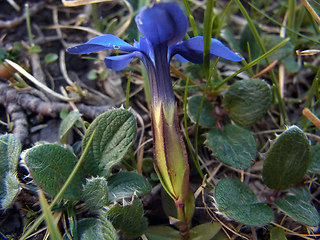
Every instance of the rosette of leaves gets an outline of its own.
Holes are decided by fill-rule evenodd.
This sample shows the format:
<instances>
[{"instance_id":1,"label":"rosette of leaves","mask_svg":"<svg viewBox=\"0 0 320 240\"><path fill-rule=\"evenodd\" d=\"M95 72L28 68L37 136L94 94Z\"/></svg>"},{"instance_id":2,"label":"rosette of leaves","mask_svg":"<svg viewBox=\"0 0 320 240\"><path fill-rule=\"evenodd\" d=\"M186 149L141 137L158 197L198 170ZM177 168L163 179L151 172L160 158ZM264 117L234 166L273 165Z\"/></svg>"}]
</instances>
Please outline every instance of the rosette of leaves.
<instances>
[{"instance_id":1,"label":"rosette of leaves","mask_svg":"<svg viewBox=\"0 0 320 240\"><path fill-rule=\"evenodd\" d=\"M124 109L113 109L97 117L91 124L87 130L83 139L82 144L84 150L90 138L95 130L95 133L92 140L92 144L88 147L88 151L84 158L81 166L74 176L72 181L63 195L63 199L80 200L82 195L82 189L86 182L86 177L107 177L112 167L120 162L135 138L136 134L136 123L132 113ZM78 158L71 152L67 149L57 144L43 144L32 148L27 151L24 157L25 162L35 183L45 192L52 196L56 196L64 184L78 162Z\"/></svg>"}]
</instances>

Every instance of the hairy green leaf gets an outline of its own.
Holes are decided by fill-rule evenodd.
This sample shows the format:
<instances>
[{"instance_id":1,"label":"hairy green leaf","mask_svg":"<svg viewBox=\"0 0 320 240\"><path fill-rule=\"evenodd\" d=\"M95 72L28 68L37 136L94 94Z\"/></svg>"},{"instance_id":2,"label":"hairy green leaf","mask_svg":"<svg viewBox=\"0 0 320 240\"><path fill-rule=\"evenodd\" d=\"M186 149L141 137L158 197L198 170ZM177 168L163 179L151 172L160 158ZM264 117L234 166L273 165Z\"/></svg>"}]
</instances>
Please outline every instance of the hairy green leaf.
<instances>
[{"instance_id":1,"label":"hairy green leaf","mask_svg":"<svg viewBox=\"0 0 320 240\"><path fill-rule=\"evenodd\" d=\"M226 125L222 133L219 128L215 128L209 131L207 138L207 145L222 162L226 164L234 167L240 169L245 169L250 167L253 163L256 157L257 152L256 148L256 144L254 139L250 131L235 125Z\"/></svg>"},{"instance_id":2,"label":"hairy green leaf","mask_svg":"<svg viewBox=\"0 0 320 240\"><path fill-rule=\"evenodd\" d=\"M150 184L145 178L138 174L134 172L121 172L114 174L108 178L108 188L109 202L119 199L127 197L132 197L134 194L139 195L143 195L148 194L151 190L151 186Z\"/></svg>"},{"instance_id":3,"label":"hairy green leaf","mask_svg":"<svg viewBox=\"0 0 320 240\"><path fill-rule=\"evenodd\" d=\"M258 79L254 79L250 80L243 80L235 82L228 90L225 95L223 102L224 107L230 111L230 117L233 121L239 125L246 127L250 126L263 117L272 103L272 95L271 90L269 86L265 81Z\"/></svg>"},{"instance_id":4,"label":"hairy green leaf","mask_svg":"<svg viewBox=\"0 0 320 240\"><path fill-rule=\"evenodd\" d=\"M24 160L28 168L33 179L38 186L45 192L52 196L56 195L64 184L67 179L75 166L78 160L71 152L58 145L52 144L46 144L38 146L32 148L26 152ZM75 200L80 200L82 191L82 186L85 182L85 173L81 167L80 169L76 174L71 183L63 194L61 198Z\"/></svg>"},{"instance_id":5,"label":"hairy green leaf","mask_svg":"<svg viewBox=\"0 0 320 240\"><path fill-rule=\"evenodd\" d=\"M88 218L80 220L78 224L78 231L80 235L80 240L117 240L119 239L116 231L111 222L107 219L107 215L106 211L102 210L99 215L97 219L92 218Z\"/></svg>"},{"instance_id":6,"label":"hairy green leaf","mask_svg":"<svg viewBox=\"0 0 320 240\"><path fill-rule=\"evenodd\" d=\"M276 205L283 211L291 217L297 221L302 223L306 225L315 227L319 225L320 220L320 216L316 208L309 203L309 199L311 198L309 191L305 188L300 188L296 189L293 189L293 195L286 195L283 199L275 201Z\"/></svg>"},{"instance_id":7,"label":"hairy green leaf","mask_svg":"<svg viewBox=\"0 0 320 240\"><path fill-rule=\"evenodd\" d=\"M97 177L95 178L87 179L83 189L83 192L82 197L87 205L89 206L90 210L95 211L101 209L108 204L108 193L107 182L105 178L101 177Z\"/></svg>"},{"instance_id":8,"label":"hairy green leaf","mask_svg":"<svg viewBox=\"0 0 320 240\"><path fill-rule=\"evenodd\" d=\"M220 181L216 187L215 194L217 204L220 211L225 214L229 217L233 219L248 225L261 226L265 225L273 220L274 216L272 211L270 207L263 203L258 202L254 193L248 186L236 179L229 178L225 178Z\"/></svg>"},{"instance_id":9,"label":"hairy green leaf","mask_svg":"<svg viewBox=\"0 0 320 240\"><path fill-rule=\"evenodd\" d=\"M10 206L15 197L20 191L19 181L16 176L16 171L19 160L19 156L21 151L21 144L19 140L12 134L0 135L0 198L1 208L6 208Z\"/></svg>"},{"instance_id":10,"label":"hairy green leaf","mask_svg":"<svg viewBox=\"0 0 320 240\"><path fill-rule=\"evenodd\" d=\"M121 229L125 234L127 238L132 238L139 237L147 228L147 224L148 226L147 220L143 215L143 208L142 204L140 200L136 198L136 199L133 200L132 205L123 206L117 205L113 207L107 212L108 218L116 229Z\"/></svg>"},{"instance_id":11,"label":"hairy green leaf","mask_svg":"<svg viewBox=\"0 0 320 240\"><path fill-rule=\"evenodd\" d=\"M276 189L287 189L301 181L309 166L311 154L309 141L304 133L301 129L296 126L290 127L278 137L276 139L267 153L263 168L263 179L265 183L269 188Z\"/></svg>"},{"instance_id":12,"label":"hairy green leaf","mask_svg":"<svg viewBox=\"0 0 320 240\"><path fill-rule=\"evenodd\" d=\"M121 161L130 146L136 137L136 123L132 113L124 109L113 109L99 116L92 122L87 130L83 139L82 148L84 149L93 131L97 128L96 134L91 145L89 146L89 150L84 160L84 168L91 176L105 176L109 175L110 169Z\"/></svg>"}]
</instances>

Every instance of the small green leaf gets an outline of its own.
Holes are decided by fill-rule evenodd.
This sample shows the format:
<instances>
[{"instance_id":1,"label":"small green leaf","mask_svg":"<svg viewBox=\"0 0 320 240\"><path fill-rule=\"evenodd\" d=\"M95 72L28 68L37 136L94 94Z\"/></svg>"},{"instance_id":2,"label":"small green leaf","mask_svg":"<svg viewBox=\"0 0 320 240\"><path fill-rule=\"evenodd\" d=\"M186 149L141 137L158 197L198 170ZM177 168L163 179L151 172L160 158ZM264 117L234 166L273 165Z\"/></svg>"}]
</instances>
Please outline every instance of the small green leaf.
<instances>
[{"instance_id":1,"label":"small green leaf","mask_svg":"<svg viewBox=\"0 0 320 240\"><path fill-rule=\"evenodd\" d=\"M215 128L209 131L207 138L207 145L222 162L226 164L234 167L240 169L244 169L248 168L253 164L257 154L256 145L255 141L250 131L235 125L226 125L222 133L219 128Z\"/></svg>"},{"instance_id":2,"label":"small green leaf","mask_svg":"<svg viewBox=\"0 0 320 240\"><path fill-rule=\"evenodd\" d=\"M46 55L44 59L45 64L53 63L54 62L58 59L58 55L54 53L50 53L46 54Z\"/></svg>"},{"instance_id":3,"label":"small green leaf","mask_svg":"<svg viewBox=\"0 0 320 240\"><path fill-rule=\"evenodd\" d=\"M4 181L4 189L5 191L2 199L1 200L1 207L4 208L8 208L11 204L20 191L21 190L18 178L17 177L16 173L13 173L9 171L6 175Z\"/></svg>"},{"instance_id":4,"label":"small green leaf","mask_svg":"<svg viewBox=\"0 0 320 240\"><path fill-rule=\"evenodd\" d=\"M287 238L286 238L284 229L277 227L271 227L269 228L270 234L270 240L287 240Z\"/></svg>"},{"instance_id":5,"label":"small green leaf","mask_svg":"<svg viewBox=\"0 0 320 240\"><path fill-rule=\"evenodd\" d=\"M40 188L51 196L55 196L59 191L64 184L67 179L75 166L78 160L71 152L58 145L50 144L47 144L38 146L32 148L26 152L24 160L29 170L31 175L35 182ZM85 182L85 172L81 168L76 174L71 183L66 190L62 196L62 198L66 199L75 200L80 200L82 190L82 186Z\"/></svg>"},{"instance_id":6,"label":"small green leaf","mask_svg":"<svg viewBox=\"0 0 320 240\"><path fill-rule=\"evenodd\" d=\"M270 62L272 62L275 60L281 60L293 53L293 46L291 42L287 42L285 45L275 52L270 55L269 58ZM285 39L281 37L273 34L271 35L272 34L268 35L264 35L262 38L266 51L268 51L278 44Z\"/></svg>"},{"instance_id":7,"label":"small green leaf","mask_svg":"<svg viewBox=\"0 0 320 240\"><path fill-rule=\"evenodd\" d=\"M282 61L287 71L291 73L297 73L300 69L300 64L296 61L294 56L292 55L288 55L290 56L285 57Z\"/></svg>"},{"instance_id":8,"label":"small green leaf","mask_svg":"<svg viewBox=\"0 0 320 240\"><path fill-rule=\"evenodd\" d=\"M59 138L62 143L66 143L68 135L69 132L74 125L80 118L83 115L76 111L73 111L69 113L68 114L63 120L61 123L59 130Z\"/></svg>"},{"instance_id":9,"label":"small green leaf","mask_svg":"<svg viewBox=\"0 0 320 240\"><path fill-rule=\"evenodd\" d=\"M142 204L140 200L136 198L136 199L133 200L132 205L123 206L117 205L113 207L107 212L108 218L116 229L121 229L125 234L127 238L132 238L139 237L147 228L147 224L148 226L147 220L143 215L143 208Z\"/></svg>"},{"instance_id":10,"label":"small green leaf","mask_svg":"<svg viewBox=\"0 0 320 240\"><path fill-rule=\"evenodd\" d=\"M43 52L42 51L41 47L39 45L35 45L31 47L28 49L28 52L31 54L35 54Z\"/></svg>"},{"instance_id":11,"label":"small green leaf","mask_svg":"<svg viewBox=\"0 0 320 240\"><path fill-rule=\"evenodd\" d=\"M120 162L126 153L136 136L136 123L132 113L123 109L113 109L97 117L91 124L87 130L83 139L82 149L84 149L93 131L97 128L96 134L91 145L89 146L89 150L84 160L84 164L83 165L87 173L93 176L107 176L109 173L112 167Z\"/></svg>"},{"instance_id":12,"label":"small green leaf","mask_svg":"<svg viewBox=\"0 0 320 240\"><path fill-rule=\"evenodd\" d=\"M248 186L236 179L229 178L225 178L220 181L216 187L215 193L216 201L218 205L219 210L226 215L231 218L247 225L261 226L265 225L273 220L274 216L271 208L267 205L263 203L258 202L254 193Z\"/></svg>"},{"instance_id":13,"label":"small green leaf","mask_svg":"<svg viewBox=\"0 0 320 240\"><path fill-rule=\"evenodd\" d=\"M145 178L138 174L134 172L121 172L114 174L108 178L108 188L109 202L119 199L128 197L132 197L134 194L139 195L144 195L150 193L151 189L151 185L150 184Z\"/></svg>"},{"instance_id":14,"label":"small green leaf","mask_svg":"<svg viewBox=\"0 0 320 240\"><path fill-rule=\"evenodd\" d=\"M174 228L167 226L153 226L149 227L145 233L145 234L149 240L182 240L183 238L181 236L179 231L174 229Z\"/></svg>"},{"instance_id":15,"label":"small green leaf","mask_svg":"<svg viewBox=\"0 0 320 240\"><path fill-rule=\"evenodd\" d=\"M98 77L96 72L93 70L92 70L88 72L87 76L89 80L94 80L98 78L96 77Z\"/></svg>"},{"instance_id":16,"label":"small green leaf","mask_svg":"<svg viewBox=\"0 0 320 240\"><path fill-rule=\"evenodd\" d=\"M203 104L202 110L200 115L199 124L206 127L211 127L215 126L215 120L212 114L213 109L211 104L209 100L205 98ZM194 123L198 122L197 121L198 114L200 107L202 96L198 95L194 96L193 96L188 100L187 111L189 117L192 121Z\"/></svg>"},{"instance_id":17,"label":"small green leaf","mask_svg":"<svg viewBox=\"0 0 320 240\"><path fill-rule=\"evenodd\" d=\"M106 211L102 210L98 217L98 219L90 218L83 219L78 222L78 231L80 235L80 239L83 240L117 240L119 239L116 231L112 224L107 218L107 216Z\"/></svg>"},{"instance_id":18,"label":"small green leaf","mask_svg":"<svg viewBox=\"0 0 320 240\"><path fill-rule=\"evenodd\" d=\"M50 239L55 240L62 240L62 238L61 234L58 229L57 224L56 224L53 216L52 215L49 205L46 200L44 195L40 190L39 195L39 197L41 209L44 215L47 227L50 234Z\"/></svg>"},{"instance_id":19,"label":"small green leaf","mask_svg":"<svg viewBox=\"0 0 320 240\"><path fill-rule=\"evenodd\" d=\"M190 230L190 235L192 240L210 240L220 231L221 227L222 226L218 223L214 222L210 223L206 223L198 225L194 227Z\"/></svg>"},{"instance_id":20,"label":"small green leaf","mask_svg":"<svg viewBox=\"0 0 320 240\"><path fill-rule=\"evenodd\" d=\"M288 215L297 221L302 223L306 225L315 227L319 225L320 220L320 216L316 208L309 203L310 195L310 194L307 189L303 188L305 189L295 189L294 194L292 195L286 195L283 199L279 200L276 200L275 203L278 207ZM305 195L307 191L309 197Z\"/></svg>"},{"instance_id":21,"label":"small green leaf","mask_svg":"<svg viewBox=\"0 0 320 240\"><path fill-rule=\"evenodd\" d=\"M290 127L277 138L267 153L263 168L263 179L265 183L269 188L276 189L285 189L289 188L293 185L301 181L308 168L311 154L309 141L304 133L301 129L296 126Z\"/></svg>"},{"instance_id":22,"label":"small green leaf","mask_svg":"<svg viewBox=\"0 0 320 240\"><path fill-rule=\"evenodd\" d=\"M269 86L265 81L258 79L254 79L252 80L243 80L235 82L228 90L225 95L223 102L224 107L230 111L230 118L236 123L241 126L248 127L255 123L255 122L263 117L272 103L272 95L271 90Z\"/></svg>"},{"instance_id":23,"label":"small green leaf","mask_svg":"<svg viewBox=\"0 0 320 240\"><path fill-rule=\"evenodd\" d=\"M101 209L108 204L108 196L107 181L102 177L99 177L95 178L87 179L85 186L84 184L83 194L82 196L86 204L89 206L90 210L95 211Z\"/></svg>"}]
</instances>

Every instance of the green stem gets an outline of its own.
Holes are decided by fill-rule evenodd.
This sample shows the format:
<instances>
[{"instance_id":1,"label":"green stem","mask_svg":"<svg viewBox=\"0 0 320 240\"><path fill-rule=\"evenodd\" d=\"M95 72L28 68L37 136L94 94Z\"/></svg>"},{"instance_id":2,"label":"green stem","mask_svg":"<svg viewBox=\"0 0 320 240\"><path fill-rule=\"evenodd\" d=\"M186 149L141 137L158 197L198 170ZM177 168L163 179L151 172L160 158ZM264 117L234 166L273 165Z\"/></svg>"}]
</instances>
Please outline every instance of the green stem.
<instances>
[{"instance_id":1,"label":"green stem","mask_svg":"<svg viewBox=\"0 0 320 240\"><path fill-rule=\"evenodd\" d=\"M187 0L183 0L184 2L185 7L187 14L187 15L189 19L190 24L193 30L193 34L194 36L198 36L198 32L196 26L194 18L191 12L189 7L188 2Z\"/></svg>"},{"instance_id":2,"label":"green stem","mask_svg":"<svg viewBox=\"0 0 320 240\"><path fill-rule=\"evenodd\" d=\"M210 71L210 56L211 38L213 22L213 14L214 0L208 0L206 6L205 14L204 19L204 47L203 62L206 79L207 81L211 81L210 77L209 79Z\"/></svg>"},{"instance_id":3,"label":"green stem","mask_svg":"<svg viewBox=\"0 0 320 240\"><path fill-rule=\"evenodd\" d=\"M30 46L34 46L33 37L31 27L31 23L29 9L29 5L27 2L25 5L25 10L26 22L27 30Z\"/></svg>"},{"instance_id":4,"label":"green stem","mask_svg":"<svg viewBox=\"0 0 320 240\"><path fill-rule=\"evenodd\" d=\"M127 81L126 92L126 98L125 109L128 109L129 107L130 91L131 80L131 76L129 75L128 75L127 79L128 83Z\"/></svg>"},{"instance_id":5,"label":"green stem","mask_svg":"<svg viewBox=\"0 0 320 240\"><path fill-rule=\"evenodd\" d=\"M242 72L247 70L255 65L267 57L271 54L276 51L287 43L291 39L287 38L275 46L267 52L256 59L247 64L246 64L244 60L241 62L245 64L245 66L233 74L229 76L222 81L217 85L215 86L214 90L217 90L225 84L230 80Z\"/></svg>"},{"instance_id":6,"label":"green stem","mask_svg":"<svg viewBox=\"0 0 320 240\"><path fill-rule=\"evenodd\" d=\"M96 130L94 130L80 158L76 165L63 186L62 187L50 205L50 209L52 209L55 204L60 200L63 194L72 181L77 172L80 168L83 161L89 149L89 147L92 143ZM20 240L24 240L41 224L44 219L45 218L43 212L38 219L36 221L26 232L20 239Z\"/></svg>"}]
</instances>

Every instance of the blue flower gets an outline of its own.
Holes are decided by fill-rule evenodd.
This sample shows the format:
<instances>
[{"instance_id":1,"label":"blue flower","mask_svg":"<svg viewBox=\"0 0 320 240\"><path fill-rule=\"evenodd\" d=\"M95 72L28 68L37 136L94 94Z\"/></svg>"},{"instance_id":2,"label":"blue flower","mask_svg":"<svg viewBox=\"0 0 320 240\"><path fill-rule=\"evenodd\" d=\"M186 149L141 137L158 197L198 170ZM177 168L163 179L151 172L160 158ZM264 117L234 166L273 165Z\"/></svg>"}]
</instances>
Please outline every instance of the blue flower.
<instances>
[{"instance_id":1,"label":"blue flower","mask_svg":"<svg viewBox=\"0 0 320 240\"><path fill-rule=\"evenodd\" d=\"M74 47L67 48L67 51L73 54L86 54L109 49L119 50L128 53L115 56L109 56L105 58L105 63L107 67L117 71L121 70L127 66L135 56L139 58L145 63L148 74L151 89L152 105L153 106L161 101L164 105L171 105L174 101L174 96L170 77L169 66L170 61L174 55L179 61L188 61L199 64L203 63L203 37L201 36L191 38L185 41L181 42L186 33L188 25L188 20L185 14L176 3L165 2L153 4L142 9L135 19L139 30L143 35L139 42L135 42L133 46L113 35L109 34L93 38L87 42ZM243 58L233 52L218 40L211 38L211 44L210 55L211 59L217 56L233 61L241 61Z\"/></svg>"},{"instance_id":2,"label":"blue flower","mask_svg":"<svg viewBox=\"0 0 320 240\"><path fill-rule=\"evenodd\" d=\"M139 30L143 35L139 42L135 42L133 46L113 35L108 34L94 38L83 44L67 49L70 53L77 54L82 54L95 52L110 49L114 49L128 53L115 56L110 56L105 58L105 63L107 67L116 70L120 70L126 67L134 57L140 58L144 63L148 73L151 91L151 104L152 126L154 145L154 152L155 160L154 167L164 188L174 201L177 208L177 218L180 222L180 231L185 232L191 219L194 207L192 201L185 201L187 197L192 200L193 194L189 190L189 168L186 149L183 140L179 126L177 110L171 81L169 64L173 56L177 57L180 61L188 61L199 64L203 62L203 37L194 37L182 42L187 30L188 24L188 19L176 3L168 3L156 3L148 7L142 9L135 19ZM243 58L233 52L216 39L211 39L210 59L218 56L233 61L241 61Z\"/></svg>"}]
</instances>

